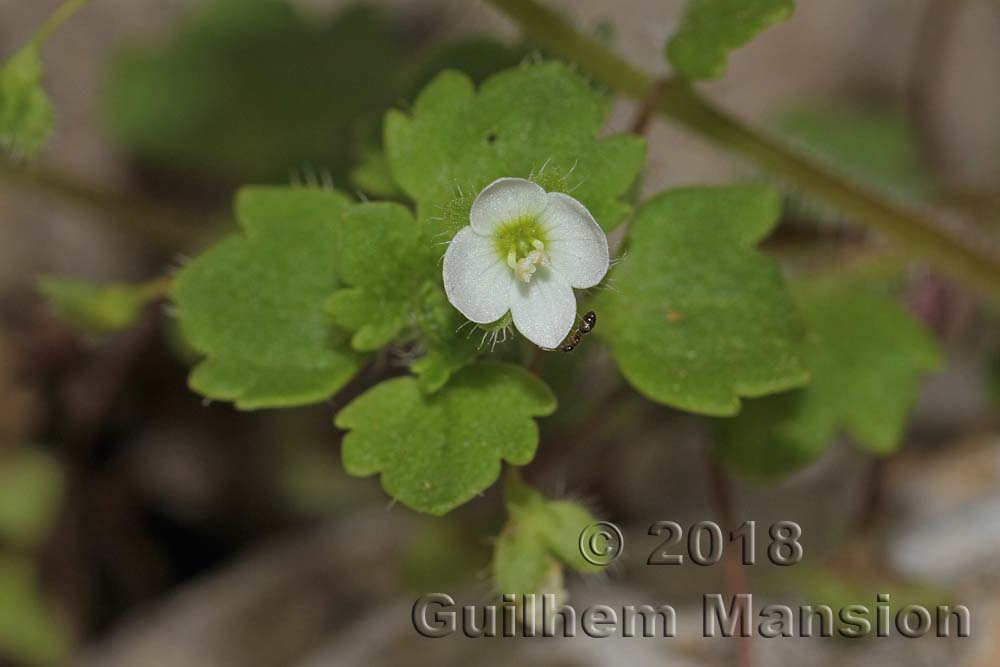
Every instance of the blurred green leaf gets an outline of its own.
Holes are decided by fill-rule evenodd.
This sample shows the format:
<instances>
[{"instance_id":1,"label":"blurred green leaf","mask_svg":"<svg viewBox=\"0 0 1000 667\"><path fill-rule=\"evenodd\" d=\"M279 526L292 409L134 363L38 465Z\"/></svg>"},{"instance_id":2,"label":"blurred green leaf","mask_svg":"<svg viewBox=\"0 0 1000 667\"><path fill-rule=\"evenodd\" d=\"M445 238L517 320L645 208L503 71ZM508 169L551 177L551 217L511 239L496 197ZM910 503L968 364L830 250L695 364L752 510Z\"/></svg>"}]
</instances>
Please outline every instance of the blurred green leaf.
<instances>
[{"instance_id":1,"label":"blurred green leaf","mask_svg":"<svg viewBox=\"0 0 1000 667\"><path fill-rule=\"evenodd\" d=\"M556 400L546 385L521 367L497 363L476 363L453 375L447 385L434 394L425 394L412 376L384 381L357 398L336 415L335 426L349 431L344 438L342 454L346 471L361 477L381 472L383 489L397 500L418 511L441 516L491 486L499 475L501 459L520 466L532 460L538 441L538 428L533 418L549 415L556 409Z\"/></svg>"},{"instance_id":2,"label":"blurred green leaf","mask_svg":"<svg viewBox=\"0 0 1000 667\"><path fill-rule=\"evenodd\" d=\"M516 473L511 473L507 485L507 507L509 519L497 541L494 552L494 577L499 594L522 595L532 593L553 592L544 589L553 566L566 566L578 572L596 572L602 569L588 562L580 553L579 541L582 531L597 520L583 505L572 501L547 499L538 492L521 482Z\"/></svg>"},{"instance_id":3,"label":"blurred green leaf","mask_svg":"<svg viewBox=\"0 0 1000 667\"><path fill-rule=\"evenodd\" d=\"M727 464L742 472L759 477L779 476L816 459L826 450L839 430L847 432L862 448L879 455L889 454L899 446L910 410L916 398L923 376L939 366L942 357L934 340L914 318L887 295L851 282L807 286L801 289L799 302L809 330L802 354L813 379L804 389L747 403L736 418L719 422L718 453Z\"/></svg>"},{"instance_id":4,"label":"blurred green leaf","mask_svg":"<svg viewBox=\"0 0 1000 667\"><path fill-rule=\"evenodd\" d=\"M106 102L108 125L113 136L129 154L177 170L187 170L224 181L287 180L290 174L313 165L337 178L344 176L353 158L352 126L360 117L383 109L394 100L393 80L399 61L399 48L380 13L367 6L352 6L330 21L311 21L295 12L288 3L278 0L216 0L199 9L162 46L125 48L112 62Z\"/></svg>"},{"instance_id":5,"label":"blurred green leaf","mask_svg":"<svg viewBox=\"0 0 1000 667\"><path fill-rule=\"evenodd\" d=\"M608 101L567 65L551 62L504 71L486 80L477 92L469 76L448 71L435 78L419 95L411 115L395 110L387 113L385 131L386 151L393 174L404 190L417 201L420 222L446 215L446 208L463 194L470 198L498 177L525 177L546 173L561 181L561 188L582 202L607 230L622 222L631 207L620 200L636 178L645 158L645 141L639 137L625 134L597 140L605 119Z\"/></svg>"},{"instance_id":6,"label":"blurred green leaf","mask_svg":"<svg viewBox=\"0 0 1000 667\"><path fill-rule=\"evenodd\" d=\"M598 295L593 306L599 315L596 331L608 344L626 380L651 400L688 411L712 415L734 415L740 408L740 397L761 396L804 384L809 379L798 352L803 332L800 318L776 263L753 248L777 224L781 199L767 187L748 186L719 188L691 188L668 191L643 204L630 228L624 260L610 272L610 289Z\"/></svg>"},{"instance_id":7,"label":"blurred green leaf","mask_svg":"<svg viewBox=\"0 0 1000 667\"><path fill-rule=\"evenodd\" d=\"M68 628L63 620L58 617L42 595L39 576L35 565L26 558L0 555L0 654L26 664L35 665L59 665L68 657L71 642Z\"/></svg>"},{"instance_id":8,"label":"blurred green leaf","mask_svg":"<svg viewBox=\"0 0 1000 667\"><path fill-rule=\"evenodd\" d=\"M335 323L353 333L352 346L361 351L376 350L395 341L414 324L416 304L422 293L420 286L428 282L436 282L437 272L429 244L408 209L398 204L386 203L368 203L355 206L344 214L339 222L339 240L338 272L345 286L332 294L327 304L327 312Z\"/></svg>"},{"instance_id":9,"label":"blurred green leaf","mask_svg":"<svg viewBox=\"0 0 1000 667\"><path fill-rule=\"evenodd\" d=\"M299 405L321 401L338 391L359 369L364 359L349 348L347 334L337 331L324 312L324 303L340 285L336 269L340 245L339 224L352 206L346 196L336 192L289 188L252 188L242 190L237 197L236 214L244 233L230 236L185 266L174 281L173 296L184 335L190 345L207 357L191 372L190 387L209 398L232 401L241 409Z\"/></svg>"},{"instance_id":10,"label":"blurred green leaf","mask_svg":"<svg viewBox=\"0 0 1000 667\"><path fill-rule=\"evenodd\" d=\"M43 146L52 131L53 113L50 101L42 86L43 68L39 44L32 43L18 51L0 66L0 149L15 158L32 156Z\"/></svg>"},{"instance_id":11,"label":"blurred green leaf","mask_svg":"<svg viewBox=\"0 0 1000 667\"><path fill-rule=\"evenodd\" d=\"M903 114L889 110L836 108L803 108L785 111L774 118L772 125L780 133L838 169L862 182L902 195L918 198L926 196L931 187L930 177L921 163L915 138Z\"/></svg>"},{"instance_id":12,"label":"blurred green leaf","mask_svg":"<svg viewBox=\"0 0 1000 667\"><path fill-rule=\"evenodd\" d=\"M760 32L773 25L788 19L795 10L794 0L689 0L680 26L667 44L666 53L668 59L678 73L690 79L714 79L722 76L725 72L730 52L748 43Z\"/></svg>"},{"instance_id":13,"label":"blurred green leaf","mask_svg":"<svg viewBox=\"0 0 1000 667\"><path fill-rule=\"evenodd\" d=\"M38 283L39 290L63 319L82 332L100 336L116 332L129 327L137 321L145 305L161 295L166 289L164 283L156 282L143 284L101 283L44 276Z\"/></svg>"},{"instance_id":14,"label":"blurred green leaf","mask_svg":"<svg viewBox=\"0 0 1000 667\"><path fill-rule=\"evenodd\" d=\"M61 466L50 456L33 448L19 448L0 457L0 541L26 547L36 546L43 541L51 529L62 501L64 488L64 476Z\"/></svg>"}]
</instances>

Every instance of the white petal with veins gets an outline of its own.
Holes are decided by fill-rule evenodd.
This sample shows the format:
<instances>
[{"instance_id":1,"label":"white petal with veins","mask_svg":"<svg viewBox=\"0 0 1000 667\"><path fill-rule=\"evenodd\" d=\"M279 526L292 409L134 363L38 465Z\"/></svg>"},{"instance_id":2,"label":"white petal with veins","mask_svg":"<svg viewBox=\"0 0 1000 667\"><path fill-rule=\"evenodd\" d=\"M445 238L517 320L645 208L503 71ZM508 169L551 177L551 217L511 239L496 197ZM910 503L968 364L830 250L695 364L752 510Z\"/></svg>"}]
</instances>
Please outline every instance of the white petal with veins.
<instances>
[{"instance_id":1,"label":"white petal with veins","mask_svg":"<svg viewBox=\"0 0 1000 667\"><path fill-rule=\"evenodd\" d=\"M570 332L576 320L576 300L572 288L557 274L548 268L539 268L528 283L517 281L511 291L511 309L514 325L522 335L541 348L556 349Z\"/></svg>"},{"instance_id":2,"label":"white petal with veins","mask_svg":"<svg viewBox=\"0 0 1000 667\"><path fill-rule=\"evenodd\" d=\"M609 268L609 249L606 235L587 209L575 199L562 193L547 193L547 205L539 218L548 238L546 249L554 269L574 288L583 289L595 286L603 279Z\"/></svg>"},{"instance_id":3,"label":"white petal with veins","mask_svg":"<svg viewBox=\"0 0 1000 667\"><path fill-rule=\"evenodd\" d=\"M470 227L465 227L453 238L444 257L443 270L443 281L448 300L468 319L477 323L488 323L498 320L509 310L512 286L515 280L509 267L497 254L492 239L478 234Z\"/></svg>"},{"instance_id":4,"label":"white petal with veins","mask_svg":"<svg viewBox=\"0 0 1000 667\"><path fill-rule=\"evenodd\" d=\"M539 215L547 204L546 193L541 187L529 180L518 178L501 178L496 180L481 191L473 203L470 212L470 224L475 231L483 235L488 235L494 232L498 226L519 218Z\"/></svg>"}]
</instances>

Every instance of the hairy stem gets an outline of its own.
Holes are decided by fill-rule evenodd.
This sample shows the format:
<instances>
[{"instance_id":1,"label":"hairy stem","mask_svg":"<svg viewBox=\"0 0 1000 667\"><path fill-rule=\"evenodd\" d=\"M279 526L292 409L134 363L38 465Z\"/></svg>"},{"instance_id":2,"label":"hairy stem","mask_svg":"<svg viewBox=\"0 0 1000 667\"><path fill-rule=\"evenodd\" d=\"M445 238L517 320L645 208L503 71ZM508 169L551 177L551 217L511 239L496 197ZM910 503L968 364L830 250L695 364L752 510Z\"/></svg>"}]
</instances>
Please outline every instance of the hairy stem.
<instances>
[{"instance_id":1,"label":"hairy stem","mask_svg":"<svg viewBox=\"0 0 1000 667\"><path fill-rule=\"evenodd\" d=\"M937 218L928 213L869 190L863 185L797 152L779 139L739 121L696 93L688 82L676 79L666 85L659 103L659 112L680 124L750 159L784 182L835 207L855 219L889 233L910 252L937 265L944 271L976 286L993 297L1000 300L1000 251L991 239L971 228ZM592 78L622 95L639 100L648 99L657 84L651 77L614 53L599 42L580 33L560 15L535 0L487 0L514 20L533 41L573 61Z\"/></svg>"}]
</instances>

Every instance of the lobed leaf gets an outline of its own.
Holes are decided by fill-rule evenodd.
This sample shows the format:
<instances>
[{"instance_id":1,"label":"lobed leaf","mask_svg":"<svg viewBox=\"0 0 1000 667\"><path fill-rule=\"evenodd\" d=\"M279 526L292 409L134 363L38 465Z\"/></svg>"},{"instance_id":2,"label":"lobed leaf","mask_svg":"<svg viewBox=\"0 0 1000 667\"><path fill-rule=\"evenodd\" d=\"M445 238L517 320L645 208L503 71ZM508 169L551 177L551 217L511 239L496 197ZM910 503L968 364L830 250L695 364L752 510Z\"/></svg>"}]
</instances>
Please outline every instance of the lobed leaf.
<instances>
[{"instance_id":1,"label":"lobed leaf","mask_svg":"<svg viewBox=\"0 0 1000 667\"><path fill-rule=\"evenodd\" d=\"M798 352L803 330L799 316L776 263L753 248L778 221L781 203L775 191L759 186L717 188L705 187L674 190L653 198L640 209L630 229L624 260L611 271L610 289L597 296L595 307L599 317L596 332L606 340L624 376L639 392L656 402L693 412L711 415L733 415L740 409L740 397L760 396L801 385L809 379Z\"/></svg>"},{"instance_id":2,"label":"lobed leaf","mask_svg":"<svg viewBox=\"0 0 1000 667\"><path fill-rule=\"evenodd\" d=\"M773 25L788 19L793 14L795 7L794 0L689 0L681 24L666 46L666 56L678 73L690 79L714 79L722 76L726 68L730 52L748 43L760 32Z\"/></svg>"},{"instance_id":3,"label":"lobed leaf","mask_svg":"<svg viewBox=\"0 0 1000 667\"><path fill-rule=\"evenodd\" d=\"M364 358L349 348L347 335L336 330L323 311L329 295L341 285L337 273L340 241L339 224L352 206L346 196L336 192L286 188L252 188L242 190L237 197L237 217L244 233L230 236L188 264L176 277L173 294L183 334L190 345L206 357L191 373L190 387L209 398L232 401L241 409L300 405L324 400L340 389L359 369Z\"/></svg>"},{"instance_id":4,"label":"lobed leaf","mask_svg":"<svg viewBox=\"0 0 1000 667\"><path fill-rule=\"evenodd\" d=\"M812 382L804 389L747 403L739 416L719 423L719 455L731 466L752 476L769 477L784 474L818 458L828 448L838 431L844 431L863 448L879 456L897 450L922 377L940 365L940 353L934 340L914 318L885 294L850 283L824 284L803 289L798 300L810 331L803 345L803 357L812 374Z\"/></svg>"},{"instance_id":5,"label":"lobed leaf","mask_svg":"<svg viewBox=\"0 0 1000 667\"><path fill-rule=\"evenodd\" d=\"M545 384L522 368L507 364L482 362L464 368L435 394L425 394L414 377L386 380L355 399L336 416L335 426L349 431L343 441L342 455L345 468L352 475L365 476L380 473L383 487L389 495L417 511L441 515L457 507L492 485L499 475L501 459L522 466L533 458L538 440L537 426L532 418L552 414L557 401Z\"/></svg>"},{"instance_id":6,"label":"lobed leaf","mask_svg":"<svg viewBox=\"0 0 1000 667\"><path fill-rule=\"evenodd\" d=\"M339 229L338 272L345 287L335 292L327 303L327 311L335 323L353 333L352 346L359 351L376 350L397 340L414 320L418 302L423 293L420 286L436 280L436 267L429 244L407 208L394 203L370 203L356 206L342 216Z\"/></svg>"},{"instance_id":7,"label":"lobed leaf","mask_svg":"<svg viewBox=\"0 0 1000 667\"><path fill-rule=\"evenodd\" d=\"M642 138L625 134L597 140L606 115L608 101L567 65L551 62L507 70L487 79L477 91L468 75L448 71L435 78L420 94L410 115L396 109L386 114L385 149L396 182L416 201L421 222L443 215L449 203L464 193L469 198L498 177L528 177L542 173L557 174L564 188L585 205L606 230L615 227L628 214L630 207L620 200L632 185L645 159L645 144Z\"/></svg>"}]
</instances>

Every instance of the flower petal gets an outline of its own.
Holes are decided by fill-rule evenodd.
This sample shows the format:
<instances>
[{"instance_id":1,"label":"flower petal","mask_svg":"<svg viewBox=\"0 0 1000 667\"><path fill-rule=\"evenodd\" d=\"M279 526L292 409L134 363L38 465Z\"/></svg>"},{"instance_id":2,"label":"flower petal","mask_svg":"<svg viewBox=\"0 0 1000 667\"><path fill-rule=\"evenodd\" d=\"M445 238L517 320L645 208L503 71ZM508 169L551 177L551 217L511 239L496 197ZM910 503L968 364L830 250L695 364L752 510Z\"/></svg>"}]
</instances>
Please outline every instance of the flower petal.
<instances>
[{"instance_id":1,"label":"flower petal","mask_svg":"<svg viewBox=\"0 0 1000 667\"><path fill-rule=\"evenodd\" d=\"M545 229L548 239L546 250L551 260L553 269L558 273L573 287L582 289L593 287L603 279L609 269L609 248L606 235L590 213L581 203L566 194L553 192L547 194L547 205L540 217L540 222Z\"/></svg>"},{"instance_id":2,"label":"flower petal","mask_svg":"<svg viewBox=\"0 0 1000 667\"><path fill-rule=\"evenodd\" d=\"M499 225L524 216L536 216L541 213L547 204L545 191L535 183L525 179L508 177L497 179L481 191L472 205L470 213L470 224L477 233L484 235L491 235Z\"/></svg>"},{"instance_id":3,"label":"flower petal","mask_svg":"<svg viewBox=\"0 0 1000 667\"><path fill-rule=\"evenodd\" d=\"M511 292L511 310L514 323L519 332L532 342L540 347L551 349L557 348L570 332L576 320L576 300L572 289L560 275L546 268L540 268L528 283L517 282Z\"/></svg>"},{"instance_id":4,"label":"flower petal","mask_svg":"<svg viewBox=\"0 0 1000 667\"><path fill-rule=\"evenodd\" d=\"M491 239L478 234L470 227L465 227L458 232L452 240L444 256L443 269L443 281L448 300L466 317L476 323L488 323L500 319L510 308L511 285L514 281L510 268L498 256Z\"/></svg>"}]
</instances>

